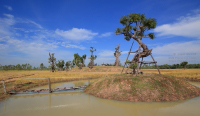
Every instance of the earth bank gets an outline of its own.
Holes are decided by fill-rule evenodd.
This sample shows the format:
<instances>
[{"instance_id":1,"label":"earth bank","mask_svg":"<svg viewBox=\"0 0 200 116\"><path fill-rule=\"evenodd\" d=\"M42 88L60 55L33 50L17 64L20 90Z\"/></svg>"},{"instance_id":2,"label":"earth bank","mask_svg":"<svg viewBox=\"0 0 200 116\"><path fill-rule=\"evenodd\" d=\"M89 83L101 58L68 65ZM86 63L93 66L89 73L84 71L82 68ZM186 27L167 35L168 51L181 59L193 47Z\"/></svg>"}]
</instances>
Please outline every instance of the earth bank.
<instances>
[{"instance_id":1,"label":"earth bank","mask_svg":"<svg viewBox=\"0 0 200 116\"><path fill-rule=\"evenodd\" d=\"M122 74L118 75L112 75L108 77L98 79L97 81L89 85L85 90L86 93L102 98L118 100L126 101L143 102L164 101L171 101L182 100L199 96L200 94L200 88L194 86L182 79L167 75L152 74L148 74L136 76L134 76L126 74Z\"/></svg>"}]
</instances>

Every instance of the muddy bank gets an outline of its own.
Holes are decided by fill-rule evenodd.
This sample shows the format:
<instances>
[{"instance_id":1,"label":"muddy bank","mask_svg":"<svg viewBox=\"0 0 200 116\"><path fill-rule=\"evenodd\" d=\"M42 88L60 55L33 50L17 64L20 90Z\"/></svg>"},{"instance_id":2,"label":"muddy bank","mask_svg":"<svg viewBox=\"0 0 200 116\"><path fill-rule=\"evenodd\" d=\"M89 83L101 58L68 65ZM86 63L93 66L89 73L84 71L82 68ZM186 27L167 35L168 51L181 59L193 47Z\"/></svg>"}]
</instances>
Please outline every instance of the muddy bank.
<instances>
[{"instance_id":1,"label":"muddy bank","mask_svg":"<svg viewBox=\"0 0 200 116\"><path fill-rule=\"evenodd\" d=\"M173 101L182 100L199 96L200 94L200 88L196 87L193 85L182 79L171 76L166 75L150 74L142 75L133 77L132 75L122 74L124 75L113 75L109 77L102 78L88 86L85 90L86 93L102 98L118 100L126 101L143 102L166 101Z\"/></svg>"}]
</instances>

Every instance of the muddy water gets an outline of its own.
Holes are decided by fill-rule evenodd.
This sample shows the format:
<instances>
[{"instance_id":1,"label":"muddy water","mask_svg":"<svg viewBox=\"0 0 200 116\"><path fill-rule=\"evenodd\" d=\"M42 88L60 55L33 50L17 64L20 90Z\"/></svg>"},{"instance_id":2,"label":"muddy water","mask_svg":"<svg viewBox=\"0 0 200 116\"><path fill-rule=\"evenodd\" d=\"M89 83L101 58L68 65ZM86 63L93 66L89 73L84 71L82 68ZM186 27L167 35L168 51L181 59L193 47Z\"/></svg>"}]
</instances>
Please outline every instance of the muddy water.
<instances>
[{"instance_id":1,"label":"muddy water","mask_svg":"<svg viewBox=\"0 0 200 116\"><path fill-rule=\"evenodd\" d=\"M154 102L150 103L140 102L134 103L136 102L127 102L111 100L103 99L94 97L90 95L84 93L83 90L74 90L76 91L59 92L55 93L25 94L21 94L13 96L5 101L0 103L0 116L62 116L66 115L71 116L200 116L200 97L198 97L186 100L174 102ZM76 86L80 86L88 83L86 81L78 81L71 83L61 83L52 85L53 88L68 86L66 87ZM196 85L200 85L200 83L195 83ZM42 88L48 88L46 85Z\"/></svg>"}]
</instances>

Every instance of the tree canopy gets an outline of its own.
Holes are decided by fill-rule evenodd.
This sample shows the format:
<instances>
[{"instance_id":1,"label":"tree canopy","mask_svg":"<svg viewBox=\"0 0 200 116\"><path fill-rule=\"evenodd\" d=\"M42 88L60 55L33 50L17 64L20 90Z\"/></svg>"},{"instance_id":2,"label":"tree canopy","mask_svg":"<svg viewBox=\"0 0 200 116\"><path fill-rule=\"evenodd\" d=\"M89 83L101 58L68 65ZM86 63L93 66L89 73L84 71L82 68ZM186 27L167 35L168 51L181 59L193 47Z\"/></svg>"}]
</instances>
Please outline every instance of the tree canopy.
<instances>
[{"instance_id":1,"label":"tree canopy","mask_svg":"<svg viewBox=\"0 0 200 116\"><path fill-rule=\"evenodd\" d=\"M149 38L154 39L155 37L154 33L150 33L146 35L144 33L145 31L156 28L157 23L156 19L152 18L146 18L145 14L131 13L130 14L122 17L121 16L120 23L125 27L121 28L117 28L116 30L116 34L124 34L125 36L125 38L128 42L131 38L135 38L134 39L138 37L151 37Z\"/></svg>"},{"instance_id":2,"label":"tree canopy","mask_svg":"<svg viewBox=\"0 0 200 116\"><path fill-rule=\"evenodd\" d=\"M63 69L64 63L65 65L64 60L58 60L56 64L56 66L60 68L60 71L64 70Z\"/></svg>"},{"instance_id":3,"label":"tree canopy","mask_svg":"<svg viewBox=\"0 0 200 116\"><path fill-rule=\"evenodd\" d=\"M184 67L184 69L186 69L186 65L189 63L187 61L183 61L183 63L182 61L180 65Z\"/></svg>"},{"instance_id":4,"label":"tree canopy","mask_svg":"<svg viewBox=\"0 0 200 116\"><path fill-rule=\"evenodd\" d=\"M54 57L54 53L50 54L49 52L49 56L48 60L50 61L48 61L50 64L50 66L52 70L52 72L54 72L56 63L54 62L56 62L56 58Z\"/></svg>"}]
</instances>

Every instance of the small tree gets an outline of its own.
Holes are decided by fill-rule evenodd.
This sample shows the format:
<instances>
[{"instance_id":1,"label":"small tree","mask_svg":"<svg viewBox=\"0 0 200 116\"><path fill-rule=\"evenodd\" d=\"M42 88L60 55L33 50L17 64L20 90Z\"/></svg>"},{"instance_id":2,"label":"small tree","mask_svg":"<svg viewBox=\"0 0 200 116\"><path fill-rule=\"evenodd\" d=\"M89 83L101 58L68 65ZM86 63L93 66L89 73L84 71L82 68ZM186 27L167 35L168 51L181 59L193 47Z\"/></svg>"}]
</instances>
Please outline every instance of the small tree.
<instances>
[{"instance_id":1,"label":"small tree","mask_svg":"<svg viewBox=\"0 0 200 116\"><path fill-rule=\"evenodd\" d=\"M70 62L72 61L67 61L65 65L66 66L66 70L67 72L72 63Z\"/></svg>"},{"instance_id":2,"label":"small tree","mask_svg":"<svg viewBox=\"0 0 200 116\"><path fill-rule=\"evenodd\" d=\"M185 70L188 63L187 61L183 61L183 63L182 61L180 65L185 68L183 69Z\"/></svg>"},{"instance_id":3,"label":"small tree","mask_svg":"<svg viewBox=\"0 0 200 116\"><path fill-rule=\"evenodd\" d=\"M120 65L120 56L122 51L120 51L120 43L115 49L114 55L116 58L115 64L113 65L118 66Z\"/></svg>"},{"instance_id":4,"label":"small tree","mask_svg":"<svg viewBox=\"0 0 200 116\"><path fill-rule=\"evenodd\" d=\"M27 69L30 70L32 69L32 64L31 66L28 62L27 67Z\"/></svg>"},{"instance_id":5,"label":"small tree","mask_svg":"<svg viewBox=\"0 0 200 116\"><path fill-rule=\"evenodd\" d=\"M44 69L44 64L42 62L40 65L40 69L44 70L42 69Z\"/></svg>"},{"instance_id":6,"label":"small tree","mask_svg":"<svg viewBox=\"0 0 200 116\"><path fill-rule=\"evenodd\" d=\"M83 67L85 67L85 61L87 56L86 55L85 53L82 57L83 61Z\"/></svg>"},{"instance_id":7,"label":"small tree","mask_svg":"<svg viewBox=\"0 0 200 116\"><path fill-rule=\"evenodd\" d=\"M3 67L0 63L0 70L4 69L3 68Z\"/></svg>"},{"instance_id":8,"label":"small tree","mask_svg":"<svg viewBox=\"0 0 200 116\"><path fill-rule=\"evenodd\" d=\"M98 57L95 55L94 57L93 52L97 50L93 48L95 47L90 47L91 49L90 48L91 55L89 59L90 59L89 68L91 68L92 69L94 65L94 60Z\"/></svg>"},{"instance_id":9,"label":"small tree","mask_svg":"<svg viewBox=\"0 0 200 116\"><path fill-rule=\"evenodd\" d=\"M56 62L56 58L54 57L54 53L50 54L50 51L49 53L49 57L51 57L47 59L50 60L48 62L50 63L50 67L51 67L53 73L55 71L55 67L56 63L54 62Z\"/></svg>"},{"instance_id":10,"label":"small tree","mask_svg":"<svg viewBox=\"0 0 200 116\"><path fill-rule=\"evenodd\" d=\"M17 64L16 67L17 70L22 70L22 66L19 64Z\"/></svg>"},{"instance_id":11,"label":"small tree","mask_svg":"<svg viewBox=\"0 0 200 116\"><path fill-rule=\"evenodd\" d=\"M82 57L77 53L75 55L74 53L74 58L73 63L81 69L82 69L83 63L84 61Z\"/></svg>"},{"instance_id":12,"label":"small tree","mask_svg":"<svg viewBox=\"0 0 200 116\"><path fill-rule=\"evenodd\" d=\"M63 67L65 63L64 64L64 60L58 60L57 64L56 65L59 69L60 67L60 71L63 71Z\"/></svg>"}]
</instances>

